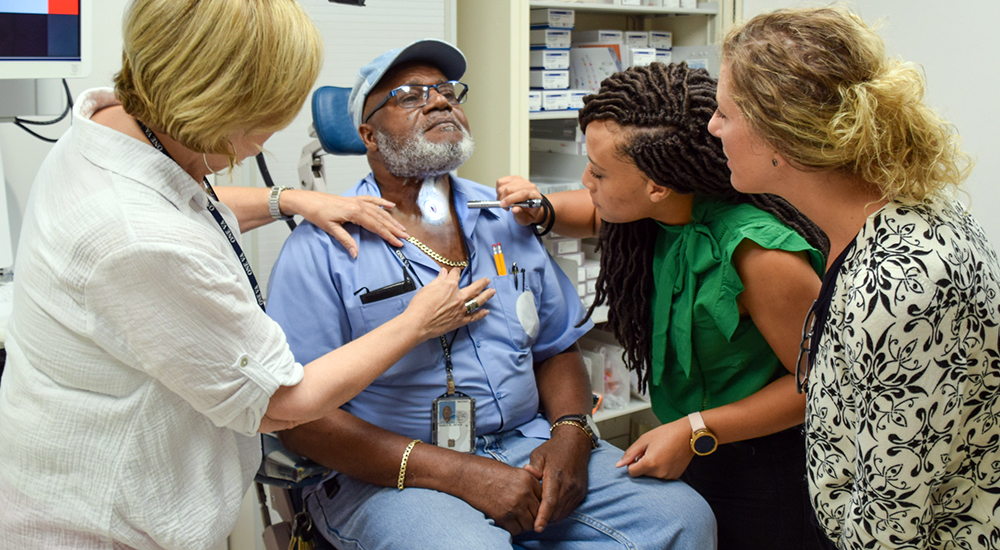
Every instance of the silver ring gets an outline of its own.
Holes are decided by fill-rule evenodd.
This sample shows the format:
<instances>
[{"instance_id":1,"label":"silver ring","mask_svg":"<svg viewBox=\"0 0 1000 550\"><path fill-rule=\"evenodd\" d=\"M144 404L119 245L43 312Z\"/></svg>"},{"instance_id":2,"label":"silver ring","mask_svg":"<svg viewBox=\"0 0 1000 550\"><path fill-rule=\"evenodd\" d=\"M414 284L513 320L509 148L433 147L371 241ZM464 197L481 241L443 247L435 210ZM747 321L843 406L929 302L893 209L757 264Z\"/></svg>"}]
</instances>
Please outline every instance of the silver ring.
<instances>
[{"instance_id":1,"label":"silver ring","mask_svg":"<svg viewBox=\"0 0 1000 550\"><path fill-rule=\"evenodd\" d=\"M465 303L465 307L468 315L472 313L481 306L474 298Z\"/></svg>"}]
</instances>

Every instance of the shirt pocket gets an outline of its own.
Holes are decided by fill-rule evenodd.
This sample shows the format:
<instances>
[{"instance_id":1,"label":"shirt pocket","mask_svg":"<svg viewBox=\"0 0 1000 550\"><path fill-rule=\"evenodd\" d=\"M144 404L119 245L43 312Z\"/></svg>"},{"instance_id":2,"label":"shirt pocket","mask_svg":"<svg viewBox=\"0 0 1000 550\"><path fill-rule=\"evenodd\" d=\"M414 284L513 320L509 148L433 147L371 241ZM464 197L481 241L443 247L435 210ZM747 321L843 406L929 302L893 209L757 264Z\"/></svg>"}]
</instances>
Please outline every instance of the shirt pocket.
<instances>
[{"instance_id":1,"label":"shirt pocket","mask_svg":"<svg viewBox=\"0 0 1000 550\"><path fill-rule=\"evenodd\" d=\"M443 351L439 338L431 338L418 344L382 375L378 379L382 382L389 382L394 378L400 376L409 376L421 370L433 369L438 365L443 365ZM388 299L361 305L359 311L363 321L363 332L356 332L353 336L354 340L374 330L383 324L397 316L405 310L416 291L412 291Z\"/></svg>"},{"instance_id":2,"label":"shirt pocket","mask_svg":"<svg viewBox=\"0 0 1000 550\"><path fill-rule=\"evenodd\" d=\"M540 285L538 272L527 272L522 274L491 277L490 286L496 289L496 294L486 305L492 315L502 313L510 341L514 348L527 351L535 342L540 330L540 318L538 310Z\"/></svg>"}]
</instances>

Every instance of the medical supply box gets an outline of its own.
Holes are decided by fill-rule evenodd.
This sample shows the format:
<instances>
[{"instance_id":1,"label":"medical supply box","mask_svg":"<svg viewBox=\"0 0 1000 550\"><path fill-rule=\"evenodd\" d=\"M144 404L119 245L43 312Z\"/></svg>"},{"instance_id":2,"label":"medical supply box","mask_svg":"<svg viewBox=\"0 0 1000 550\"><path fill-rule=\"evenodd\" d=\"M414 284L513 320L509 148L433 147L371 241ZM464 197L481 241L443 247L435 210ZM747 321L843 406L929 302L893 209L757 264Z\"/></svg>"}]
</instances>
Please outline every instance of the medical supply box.
<instances>
[{"instance_id":1,"label":"medical supply box","mask_svg":"<svg viewBox=\"0 0 1000 550\"><path fill-rule=\"evenodd\" d=\"M643 31L626 31L624 34L624 40L625 44L631 47L644 48L649 47L649 32Z\"/></svg>"},{"instance_id":2,"label":"medical supply box","mask_svg":"<svg viewBox=\"0 0 1000 550\"><path fill-rule=\"evenodd\" d=\"M530 45L534 47L538 46L553 49L567 49L571 47L572 40L571 31L567 29L563 29L544 28L542 29L533 29L529 31L530 41Z\"/></svg>"},{"instance_id":3,"label":"medical supply box","mask_svg":"<svg viewBox=\"0 0 1000 550\"><path fill-rule=\"evenodd\" d=\"M571 9L563 9L544 8L540 9L530 9L530 24L533 28L538 27L542 27L566 29L573 29L575 21L575 12Z\"/></svg>"},{"instance_id":4,"label":"medical supply box","mask_svg":"<svg viewBox=\"0 0 1000 550\"><path fill-rule=\"evenodd\" d=\"M557 50L543 48L539 49L532 49L529 54L530 62L529 67L535 69L558 70L568 70L570 67L570 54L569 50Z\"/></svg>"},{"instance_id":5,"label":"medical supply box","mask_svg":"<svg viewBox=\"0 0 1000 550\"><path fill-rule=\"evenodd\" d=\"M536 112L542 110L542 92L539 90L529 90L528 95L528 104L529 112Z\"/></svg>"},{"instance_id":6,"label":"medical supply box","mask_svg":"<svg viewBox=\"0 0 1000 550\"><path fill-rule=\"evenodd\" d=\"M542 108L545 111L560 110L566 110L569 106L569 95L567 90L542 90Z\"/></svg>"},{"instance_id":7,"label":"medical supply box","mask_svg":"<svg viewBox=\"0 0 1000 550\"><path fill-rule=\"evenodd\" d=\"M558 70L530 69L529 87L535 89L554 90L564 90L569 88L569 70Z\"/></svg>"},{"instance_id":8,"label":"medical supply box","mask_svg":"<svg viewBox=\"0 0 1000 550\"><path fill-rule=\"evenodd\" d=\"M672 33L669 31L649 31L648 47L656 49L664 49L668 50L672 48Z\"/></svg>"},{"instance_id":9,"label":"medical supply box","mask_svg":"<svg viewBox=\"0 0 1000 550\"><path fill-rule=\"evenodd\" d=\"M611 44L623 42L623 31L619 30L601 29L603 30L596 30L574 31L572 34L572 42L576 44L589 43L607 43Z\"/></svg>"}]
</instances>

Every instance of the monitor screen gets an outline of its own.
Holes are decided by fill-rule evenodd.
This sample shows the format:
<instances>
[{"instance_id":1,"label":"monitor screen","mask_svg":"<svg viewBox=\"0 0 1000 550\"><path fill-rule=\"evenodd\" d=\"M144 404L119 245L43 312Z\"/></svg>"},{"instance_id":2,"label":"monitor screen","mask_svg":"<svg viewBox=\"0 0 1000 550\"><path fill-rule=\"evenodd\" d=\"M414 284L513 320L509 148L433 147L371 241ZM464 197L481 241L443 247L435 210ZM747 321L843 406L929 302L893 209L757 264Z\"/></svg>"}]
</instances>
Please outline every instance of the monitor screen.
<instances>
[{"instance_id":1,"label":"monitor screen","mask_svg":"<svg viewBox=\"0 0 1000 550\"><path fill-rule=\"evenodd\" d=\"M0 0L0 79L27 78L68 78L85 76L89 73L90 35L90 0Z\"/></svg>"}]
</instances>

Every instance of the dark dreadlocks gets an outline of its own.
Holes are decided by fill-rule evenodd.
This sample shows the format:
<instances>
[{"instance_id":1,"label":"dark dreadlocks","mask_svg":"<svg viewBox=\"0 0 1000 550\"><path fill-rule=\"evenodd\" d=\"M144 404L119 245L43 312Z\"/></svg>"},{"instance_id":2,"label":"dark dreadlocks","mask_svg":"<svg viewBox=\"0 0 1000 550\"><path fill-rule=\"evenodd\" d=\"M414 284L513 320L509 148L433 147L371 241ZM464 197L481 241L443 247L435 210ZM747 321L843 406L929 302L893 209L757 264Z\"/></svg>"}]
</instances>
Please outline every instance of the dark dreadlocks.
<instances>
[{"instance_id":1,"label":"dark dreadlocks","mask_svg":"<svg viewBox=\"0 0 1000 550\"><path fill-rule=\"evenodd\" d=\"M731 186L729 169L720 141L708 132L708 124L716 108L716 82L704 69L690 69L685 63L667 65L655 63L649 66L629 68L604 80L598 93L586 97L579 118L582 130L594 120L611 120L623 128L617 152L621 159L630 160L656 184L684 194L698 194L731 203L749 203L772 214L799 233L814 247L826 254L830 245L826 235L788 202L774 195L749 195L738 192ZM588 318L598 304L609 303L608 328L625 349L624 359L629 368L638 371L641 389L648 385L651 362L651 300L654 282L652 263L658 225L650 218L628 223L602 223L598 247L603 251L595 299L588 312Z\"/></svg>"}]
</instances>

